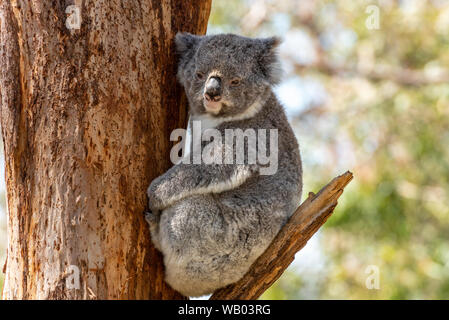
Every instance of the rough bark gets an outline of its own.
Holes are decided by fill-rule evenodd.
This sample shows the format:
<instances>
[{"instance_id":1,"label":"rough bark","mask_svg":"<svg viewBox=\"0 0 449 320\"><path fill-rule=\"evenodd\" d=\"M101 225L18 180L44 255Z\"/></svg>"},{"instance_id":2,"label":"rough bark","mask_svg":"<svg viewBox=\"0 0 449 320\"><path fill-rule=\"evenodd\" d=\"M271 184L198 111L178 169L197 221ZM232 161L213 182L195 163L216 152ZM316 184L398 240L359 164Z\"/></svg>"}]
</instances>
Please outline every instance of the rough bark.
<instances>
[{"instance_id":1,"label":"rough bark","mask_svg":"<svg viewBox=\"0 0 449 320\"><path fill-rule=\"evenodd\" d=\"M0 2L0 73L1 121L6 163L8 210L8 246L3 299L157 299L184 298L163 282L163 266L160 254L151 246L148 228L142 216L147 200L145 191L151 180L169 168L170 131L186 125L186 101L182 89L176 82L176 62L172 40L177 31L187 31L203 35L206 30L211 0L138 0L134 1L100 0L44 1L4 0ZM66 8L76 4L81 10L82 25L79 30L66 28ZM73 288L74 267L80 270L80 288Z\"/></svg>"},{"instance_id":2,"label":"rough bark","mask_svg":"<svg viewBox=\"0 0 449 320\"><path fill-rule=\"evenodd\" d=\"M326 221L332 213L337 204L337 200L341 195L346 185L351 181L353 176L349 171L344 174L335 178L317 194L309 193L309 196L294 213L287 223L281 230L267 249L256 261L244 277L236 283L228 286L215 292L210 299L221 299L225 300L236 299L245 300L256 299L272 285L282 274L289 265L293 262L295 254L305 246L307 242Z\"/></svg>"}]
</instances>

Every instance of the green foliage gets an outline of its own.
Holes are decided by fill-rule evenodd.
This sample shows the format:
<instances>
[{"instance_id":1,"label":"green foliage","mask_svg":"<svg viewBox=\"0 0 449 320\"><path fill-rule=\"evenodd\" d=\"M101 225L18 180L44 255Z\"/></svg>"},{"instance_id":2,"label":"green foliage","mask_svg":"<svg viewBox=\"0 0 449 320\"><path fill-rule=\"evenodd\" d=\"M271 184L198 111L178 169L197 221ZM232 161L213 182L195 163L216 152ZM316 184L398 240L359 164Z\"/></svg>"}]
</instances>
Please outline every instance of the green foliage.
<instances>
[{"instance_id":1,"label":"green foliage","mask_svg":"<svg viewBox=\"0 0 449 320\"><path fill-rule=\"evenodd\" d=\"M305 299L312 298L333 299L448 299L449 292L449 81L436 81L439 74L448 74L449 58L449 3L440 1L371 1L329 0L303 1L286 0L282 1L215 1L210 22L213 31L221 29L252 36L280 33L273 20L280 16L286 21L289 31L301 31L322 50L317 52L332 68L321 68L313 63L301 65L281 50L281 57L292 67L285 76L317 81L325 88L327 97L321 103L310 104L291 119L301 145L304 164L305 192L316 191L334 176L348 170L353 171L355 178L344 194L334 214L321 230L319 239L325 258L326 268L315 276L320 279L313 288L319 293L312 295L304 289L313 277L305 276L304 272L291 267L262 298L275 299ZM380 7L380 30L371 30L366 27L366 7L372 3ZM380 273L380 289L368 290L365 284L368 274L364 272L369 265L378 266ZM416 83L410 82L410 72L421 75ZM301 257L294 263L307 266L307 258ZM289 42L289 33L284 30L282 36ZM348 41L342 35L350 35L356 40ZM298 51L311 49L298 47Z\"/></svg>"}]
</instances>

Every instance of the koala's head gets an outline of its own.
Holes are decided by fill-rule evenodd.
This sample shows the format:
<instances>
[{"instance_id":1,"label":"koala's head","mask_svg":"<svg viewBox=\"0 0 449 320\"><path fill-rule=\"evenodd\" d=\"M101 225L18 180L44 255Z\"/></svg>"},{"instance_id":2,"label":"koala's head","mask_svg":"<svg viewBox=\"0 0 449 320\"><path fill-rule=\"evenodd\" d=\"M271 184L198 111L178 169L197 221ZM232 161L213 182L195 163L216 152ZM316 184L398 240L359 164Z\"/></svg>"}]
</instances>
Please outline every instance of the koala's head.
<instances>
[{"instance_id":1,"label":"koala's head","mask_svg":"<svg viewBox=\"0 0 449 320\"><path fill-rule=\"evenodd\" d=\"M208 114L214 117L221 117L234 116L243 113L257 102L259 97L263 96L271 86L278 83L280 79L280 70L276 51L280 41L277 37L254 39L231 34L224 34L208 36L198 36L187 33L177 33L176 38L176 46L180 56L178 72L178 79L185 88L189 101L191 114Z\"/></svg>"}]
</instances>

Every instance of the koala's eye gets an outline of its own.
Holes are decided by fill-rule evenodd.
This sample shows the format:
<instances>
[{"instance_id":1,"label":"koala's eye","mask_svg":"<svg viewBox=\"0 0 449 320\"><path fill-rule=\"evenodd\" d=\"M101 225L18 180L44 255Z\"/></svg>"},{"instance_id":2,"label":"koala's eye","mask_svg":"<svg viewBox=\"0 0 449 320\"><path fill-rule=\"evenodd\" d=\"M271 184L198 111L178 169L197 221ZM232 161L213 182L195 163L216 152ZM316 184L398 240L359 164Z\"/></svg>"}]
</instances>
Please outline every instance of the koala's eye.
<instances>
[{"instance_id":1,"label":"koala's eye","mask_svg":"<svg viewBox=\"0 0 449 320\"><path fill-rule=\"evenodd\" d=\"M235 78L233 79L232 79L230 83L232 84L230 85L236 86L240 84L240 79L236 78Z\"/></svg>"},{"instance_id":2,"label":"koala's eye","mask_svg":"<svg viewBox=\"0 0 449 320\"><path fill-rule=\"evenodd\" d=\"M202 80L204 78L204 74L202 72L198 72L197 71L196 76L199 80Z\"/></svg>"}]
</instances>

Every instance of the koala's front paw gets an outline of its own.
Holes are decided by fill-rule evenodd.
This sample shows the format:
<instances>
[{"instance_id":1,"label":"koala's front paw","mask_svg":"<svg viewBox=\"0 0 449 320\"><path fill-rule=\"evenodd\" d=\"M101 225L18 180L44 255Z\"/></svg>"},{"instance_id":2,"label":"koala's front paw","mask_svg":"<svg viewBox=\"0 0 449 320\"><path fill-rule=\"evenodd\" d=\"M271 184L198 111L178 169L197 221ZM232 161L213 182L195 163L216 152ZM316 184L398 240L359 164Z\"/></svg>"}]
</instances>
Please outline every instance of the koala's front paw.
<instances>
[{"instance_id":1,"label":"koala's front paw","mask_svg":"<svg viewBox=\"0 0 449 320\"><path fill-rule=\"evenodd\" d=\"M154 212L148 211L144 213L145 219L150 226L151 227L157 225L157 224L159 221L160 216L160 212L152 213Z\"/></svg>"},{"instance_id":2,"label":"koala's front paw","mask_svg":"<svg viewBox=\"0 0 449 320\"><path fill-rule=\"evenodd\" d=\"M162 182L162 180L160 177L153 180L153 181L150 185L147 191L147 193L149 201L149 207L152 212L157 212L163 209L164 209L164 190Z\"/></svg>"}]
</instances>

